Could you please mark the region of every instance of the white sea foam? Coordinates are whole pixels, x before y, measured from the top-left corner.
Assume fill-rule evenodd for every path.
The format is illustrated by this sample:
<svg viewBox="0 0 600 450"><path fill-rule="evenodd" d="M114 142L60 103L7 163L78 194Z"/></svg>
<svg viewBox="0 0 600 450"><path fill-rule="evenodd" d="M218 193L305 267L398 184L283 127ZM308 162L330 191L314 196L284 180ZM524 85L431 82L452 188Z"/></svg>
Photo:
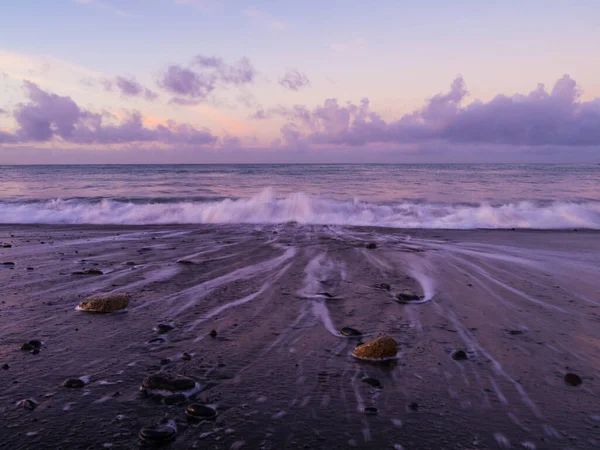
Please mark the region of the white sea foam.
<svg viewBox="0 0 600 450"><path fill-rule="evenodd" d="M540 229L581 228L600 229L600 202L567 202L539 203L527 201L495 205L489 204L455 204L404 202L383 204L362 202L355 200L340 201L310 196L300 192L278 197L272 189L267 189L251 198L199 202L195 201L159 202L148 201L144 203L106 199L99 201L84 199L53 200L30 202L6 201L0 203L0 223L97 224L125 224L276 223L297 222L302 224L359 225L405 228L436 228L459 229L482 228L531 228Z"/></svg>

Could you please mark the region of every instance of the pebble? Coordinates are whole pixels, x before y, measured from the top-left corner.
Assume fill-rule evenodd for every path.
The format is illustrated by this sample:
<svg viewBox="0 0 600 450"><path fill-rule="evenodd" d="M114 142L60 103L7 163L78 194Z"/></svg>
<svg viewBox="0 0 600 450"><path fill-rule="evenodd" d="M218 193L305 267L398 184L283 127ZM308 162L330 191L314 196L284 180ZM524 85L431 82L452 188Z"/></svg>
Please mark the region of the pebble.
<svg viewBox="0 0 600 450"><path fill-rule="evenodd" d="M422 300L423 297L420 296L415 294L400 293L396 295L396 297L399 302L406 303Z"/></svg>
<svg viewBox="0 0 600 450"><path fill-rule="evenodd" d="M166 324L159 324L156 326L156 330L159 334L163 334L168 332L174 329L174 327L170 325Z"/></svg>
<svg viewBox="0 0 600 450"><path fill-rule="evenodd" d="M367 244L364 246L368 249L375 249L377 248L377 244L372 242Z"/></svg>
<svg viewBox="0 0 600 450"><path fill-rule="evenodd" d="M193 389L196 385L195 381L187 377L175 376L160 373L151 375L145 378L142 384L142 389L159 390L165 390L173 392L180 391L185 391Z"/></svg>
<svg viewBox="0 0 600 450"><path fill-rule="evenodd" d="M581 377L576 374L572 373L568 373L564 375L564 380L568 385L573 386L578 386L582 384L582 380Z"/></svg>
<svg viewBox="0 0 600 450"><path fill-rule="evenodd" d="M170 421L166 423L143 427L139 432L139 436L141 440L153 443L164 443L172 441L176 435L176 427L174 422Z"/></svg>
<svg viewBox="0 0 600 450"><path fill-rule="evenodd" d="M178 260L177 262L178 264L187 265L194 265L195 263L191 261L187 260Z"/></svg>
<svg viewBox="0 0 600 450"><path fill-rule="evenodd" d="M85 382L82 379L78 378L70 378L66 380L65 380L62 385L63 386L67 388L82 388L85 386Z"/></svg>
<svg viewBox="0 0 600 450"><path fill-rule="evenodd" d="M193 403L188 406L186 411L187 417L191 418L203 420L207 420L214 419L217 413L215 409L209 406L197 403Z"/></svg>
<svg viewBox="0 0 600 450"><path fill-rule="evenodd" d="M211 330L209 334L209 336L215 338L217 335L218 334L216 330Z"/></svg>
<svg viewBox="0 0 600 450"><path fill-rule="evenodd" d="M78 271L72 272L72 275L101 275L105 274L101 271L97 269L87 269L89 270L82 271Z"/></svg>
<svg viewBox="0 0 600 450"><path fill-rule="evenodd" d="M25 408L26 409L33 411L38 405L37 402L32 399L25 399L20 401L19 401L17 405Z"/></svg>
<svg viewBox="0 0 600 450"><path fill-rule="evenodd" d="M359 331L353 328L349 327L345 327L340 330L340 331L342 335L349 337L357 337L362 336L362 333Z"/></svg>
<svg viewBox="0 0 600 450"><path fill-rule="evenodd" d="M361 381L370 385L373 387L378 388L382 388L382 386L379 380L375 378L371 377L366 377L361 380Z"/></svg>
<svg viewBox="0 0 600 450"><path fill-rule="evenodd" d="M377 359L394 357L397 353L397 343L392 337L384 336L356 347L353 352L354 356L358 358L369 359Z"/></svg>
<svg viewBox="0 0 600 450"><path fill-rule="evenodd" d="M467 360L468 358L468 357L467 353L463 350L456 350L452 355L452 357L453 359L458 361L463 360Z"/></svg>
<svg viewBox="0 0 600 450"><path fill-rule="evenodd" d="M188 361L192 359L190 354L187 352L183 352L182 356L182 360Z"/></svg>
<svg viewBox="0 0 600 450"><path fill-rule="evenodd" d="M368 407L364 408L364 413L368 415L377 415L378 411L377 408L373 407Z"/></svg>
<svg viewBox="0 0 600 450"><path fill-rule="evenodd" d="M4 370L8 370L10 368L9 364L6 364L6 363L2 365L2 369Z"/></svg>

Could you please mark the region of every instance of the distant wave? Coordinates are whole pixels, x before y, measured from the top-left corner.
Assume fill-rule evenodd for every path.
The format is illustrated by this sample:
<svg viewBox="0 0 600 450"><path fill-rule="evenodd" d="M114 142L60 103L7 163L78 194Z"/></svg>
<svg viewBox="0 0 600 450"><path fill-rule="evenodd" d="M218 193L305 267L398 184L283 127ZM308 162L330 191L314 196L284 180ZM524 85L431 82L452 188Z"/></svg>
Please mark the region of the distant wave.
<svg viewBox="0 0 600 450"><path fill-rule="evenodd" d="M301 224L356 225L402 228L434 228L457 229L490 228L521 228L544 229L581 228L600 229L600 202L566 202L540 203L525 201L499 205L481 204L476 205L402 202L391 204L379 204L356 201L342 201L309 196L303 193L296 193L283 197L277 197L272 190L266 190L251 198L202 201L179 200L171 202L149 200L145 202L108 199L62 199L38 201L0 201L0 223L43 224L221 224L248 223L282 223L295 221Z"/></svg>

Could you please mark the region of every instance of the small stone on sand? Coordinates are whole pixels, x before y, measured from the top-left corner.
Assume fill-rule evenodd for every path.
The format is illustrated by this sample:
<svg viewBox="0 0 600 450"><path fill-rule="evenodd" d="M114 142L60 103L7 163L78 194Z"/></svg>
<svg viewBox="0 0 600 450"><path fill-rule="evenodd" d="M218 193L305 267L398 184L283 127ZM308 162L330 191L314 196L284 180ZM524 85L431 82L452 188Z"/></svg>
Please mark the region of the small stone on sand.
<svg viewBox="0 0 600 450"><path fill-rule="evenodd" d="M368 249L375 249L377 248L377 244L372 242L367 244L364 246Z"/></svg>
<svg viewBox="0 0 600 450"><path fill-rule="evenodd" d="M576 374L572 373L568 373L564 375L564 380L568 385L573 386L578 386L582 384L582 380L581 377Z"/></svg>
<svg viewBox="0 0 600 450"><path fill-rule="evenodd" d="M456 350L452 355L452 357L453 359L458 361L463 360L467 360L468 358L468 357L467 353L463 350Z"/></svg>
<svg viewBox="0 0 600 450"><path fill-rule="evenodd" d="M218 334L216 330L211 330L211 333L210 331L209 336L215 338L217 335Z"/></svg>
<svg viewBox="0 0 600 450"><path fill-rule="evenodd" d="M204 420L214 419L216 416L216 410L212 407L197 403L193 403L188 406L186 412L187 416L190 418Z"/></svg>
<svg viewBox="0 0 600 450"><path fill-rule="evenodd" d="M65 380L62 385L67 388L82 388L85 386L85 382L82 379L78 378L70 378L66 380Z"/></svg>
<svg viewBox="0 0 600 450"><path fill-rule="evenodd" d="M345 327L340 330L340 331L342 335L349 337L358 337L362 336L362 333L359 331L353 328L349 327Z"/></svg>
<svg viewBox="0 0 600 450"><path fill-rule="evenodd" d="M377 359L395 357L397 353L397 342L392 338L387 336L383 336L367 343L358 346L354 349L353 353L355 357L365 359Z"/></svg>
<svg viewBox="0 0 600 450"><path fill-rule="evenodd" d="M169 423L143 427L140 431L139 434L140 439L144 441L158 444L172 441L176 435L176 428L174 422L169 422Z"/></svg>
<svg viewBox="0 0 600 450"><path fill-rule="evenodd" d="M86 311L95 312L110 312L125 309L129 303L129 294L98 294L86 298L79 304L79 308Z"/></svg>
<svg viewBox="0 0 600 450"><path fill-rule="evenodd" d="M151 390L175 392L180 391L186 391L194 389L196 385L195 381L189 378L181 376L165 374L160 373L151 375L145 378L142 384L142 389L147 389Z"/></svg>
<svg viewBox="0 0 600 450"><path fill-rule="evenodd" d="M420 296L415 294L400 293L396 295L397 300L402 303L408 303L416 301L420 301L424 298Z"/></svg>

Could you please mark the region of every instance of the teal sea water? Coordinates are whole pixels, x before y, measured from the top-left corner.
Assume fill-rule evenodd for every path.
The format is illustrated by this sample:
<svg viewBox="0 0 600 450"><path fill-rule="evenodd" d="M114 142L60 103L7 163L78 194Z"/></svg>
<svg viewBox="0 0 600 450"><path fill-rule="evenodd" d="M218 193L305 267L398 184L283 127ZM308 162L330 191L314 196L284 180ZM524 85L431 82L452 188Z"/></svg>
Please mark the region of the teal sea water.
<svg viewBox="0 0 600 450"><path fill-rule="evenodd" d="M406 228L520 228L556 229L573 227L600 229L600 165L478 164L324 165L285 164L281 165L135 165L53 166L0 166L0 223L95 224L240 223L280 223L294 221L302 224L359 225Z"/></svg>

